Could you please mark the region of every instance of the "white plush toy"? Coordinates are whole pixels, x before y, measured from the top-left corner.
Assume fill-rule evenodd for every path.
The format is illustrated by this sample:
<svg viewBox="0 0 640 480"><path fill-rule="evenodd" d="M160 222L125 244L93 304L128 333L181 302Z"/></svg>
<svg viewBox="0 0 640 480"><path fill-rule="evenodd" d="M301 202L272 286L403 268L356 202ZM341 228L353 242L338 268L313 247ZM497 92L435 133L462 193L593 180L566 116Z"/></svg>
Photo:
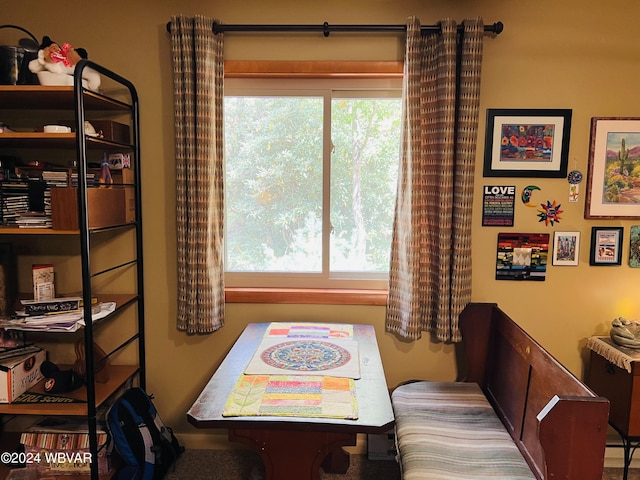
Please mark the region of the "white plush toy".
<svg viewBox="0 0 640 480"><path fill-rule="evenodd" d="M75 69L75 65L82 59L87 57L87 51L81 48L75 49L71 45L66 43L61 46L53 41L46 35L38 49L38 57L29 63L29 70L37 75L41 85L73 85L73 77ZM101 81L100 76L96 71L87 67L83 69L83 83L86 88L96 91L100 86Z"/></svg>

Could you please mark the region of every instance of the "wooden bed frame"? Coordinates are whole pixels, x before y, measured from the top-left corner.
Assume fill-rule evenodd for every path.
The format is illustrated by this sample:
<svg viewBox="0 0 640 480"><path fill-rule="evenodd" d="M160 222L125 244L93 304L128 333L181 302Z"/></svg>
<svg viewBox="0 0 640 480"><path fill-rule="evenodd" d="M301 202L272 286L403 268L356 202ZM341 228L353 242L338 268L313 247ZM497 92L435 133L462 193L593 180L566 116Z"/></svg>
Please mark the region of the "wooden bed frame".
<svg viewBox="0 0 640 480"><path fill-rule="evenodd" d="M462 348L461 380L478 383L537 477L541 479L602 480L608 423L609 402L605 397L599 397L569 371L493 303L470 303L460 316L460 325L463 337Z"/></svg>

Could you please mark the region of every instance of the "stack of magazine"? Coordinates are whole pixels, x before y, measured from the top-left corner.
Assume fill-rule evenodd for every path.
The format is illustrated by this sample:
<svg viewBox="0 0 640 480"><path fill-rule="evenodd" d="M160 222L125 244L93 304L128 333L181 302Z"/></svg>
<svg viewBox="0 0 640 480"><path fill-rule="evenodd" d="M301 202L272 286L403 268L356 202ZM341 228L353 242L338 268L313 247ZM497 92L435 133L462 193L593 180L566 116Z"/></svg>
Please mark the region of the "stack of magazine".
<svg viewBox="0 0 640 480"><path fill-rule="evenodd" d="M85 325L84 312L82 305L82 299L78 297L60 297L47 300L21 300L24 309L15 312L14 316L9 319L0 320L0 327L9 330L67 332L73 332ZM116 307L115 302L101 302L97 302L92 305L92 322L105 317L114 311Z"/></svg>

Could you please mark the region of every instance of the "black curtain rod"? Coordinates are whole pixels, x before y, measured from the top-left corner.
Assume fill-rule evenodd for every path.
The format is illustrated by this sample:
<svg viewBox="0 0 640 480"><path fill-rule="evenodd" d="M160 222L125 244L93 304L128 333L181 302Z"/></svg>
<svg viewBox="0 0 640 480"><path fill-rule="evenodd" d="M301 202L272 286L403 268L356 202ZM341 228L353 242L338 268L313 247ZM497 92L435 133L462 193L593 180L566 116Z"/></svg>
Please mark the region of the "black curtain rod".
<svg viewBox="0 0 640 480"><path fill-rule="evenodd" d="M406 25L331 25L326 22L321 25L297 25L293 24L277 25L253 24L223 24L214 22L212 26L212 30L215 34L227 32L322 32L325 37L328 37L331 32L380 32L385 33L406 32ZM492 24L484 26L484 31L489 33L500 34L504 28L502 22L496 22ZM421 33L440 32L440 25L421 26ZM166 26L168 32L170 32L172 22L168 22ZM462 31L463 27L458 25L458 31Z"/></svg>

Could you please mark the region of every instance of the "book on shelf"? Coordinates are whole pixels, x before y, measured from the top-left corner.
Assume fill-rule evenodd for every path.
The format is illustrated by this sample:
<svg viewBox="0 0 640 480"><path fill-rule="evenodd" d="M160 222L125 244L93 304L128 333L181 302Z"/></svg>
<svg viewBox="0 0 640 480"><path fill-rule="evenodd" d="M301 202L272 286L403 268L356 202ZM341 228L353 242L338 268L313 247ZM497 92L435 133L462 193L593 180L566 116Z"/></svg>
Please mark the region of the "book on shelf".
<svg viewBox="0 0 640 480"><path fill-rule="evenodd" d="M89 432L86 420L72 417L59 417L46 417L25 430L21 436L21 443L25 445L29 445L52 449L78 449L89 448ZM108 439L108 435L104 423L104 418L99 417L102 413L98 412L98 445L104 445Z"/></svg>
<svg viewBox="0 0 640 480"><path fill-rule="evenodd" d="M55 298L54 275L54 266L51 264L34 264L32 267L33 289L34 295L34 300L50 300Z"/></svg>
<svg viewBox="0 0 640 480"><path fill-rule="evenodd" d="M79 297L59 297L47 300L20 300L24 308L24 315L42 315L50 313L72 312L80 309L82 305L82 299Z"/></svg>
<svg viewBox="0 0 640 480"><path fill-rule="evenodd" d="M109 436L99 409L98 413L97 438L97 458L93 458L90 454L90 437L89 428L86 420L68 417L46 417L24 431L21 435L20 442L24 447L25 453L35 460L27 464L26 469L33 469L37 471L39 477L60 475L68 479L70 475L87 474L91 472L91 463L96 462L98 466L98 473L105 476L111 469L111 456L112 442L109 442Z"/></svg>

